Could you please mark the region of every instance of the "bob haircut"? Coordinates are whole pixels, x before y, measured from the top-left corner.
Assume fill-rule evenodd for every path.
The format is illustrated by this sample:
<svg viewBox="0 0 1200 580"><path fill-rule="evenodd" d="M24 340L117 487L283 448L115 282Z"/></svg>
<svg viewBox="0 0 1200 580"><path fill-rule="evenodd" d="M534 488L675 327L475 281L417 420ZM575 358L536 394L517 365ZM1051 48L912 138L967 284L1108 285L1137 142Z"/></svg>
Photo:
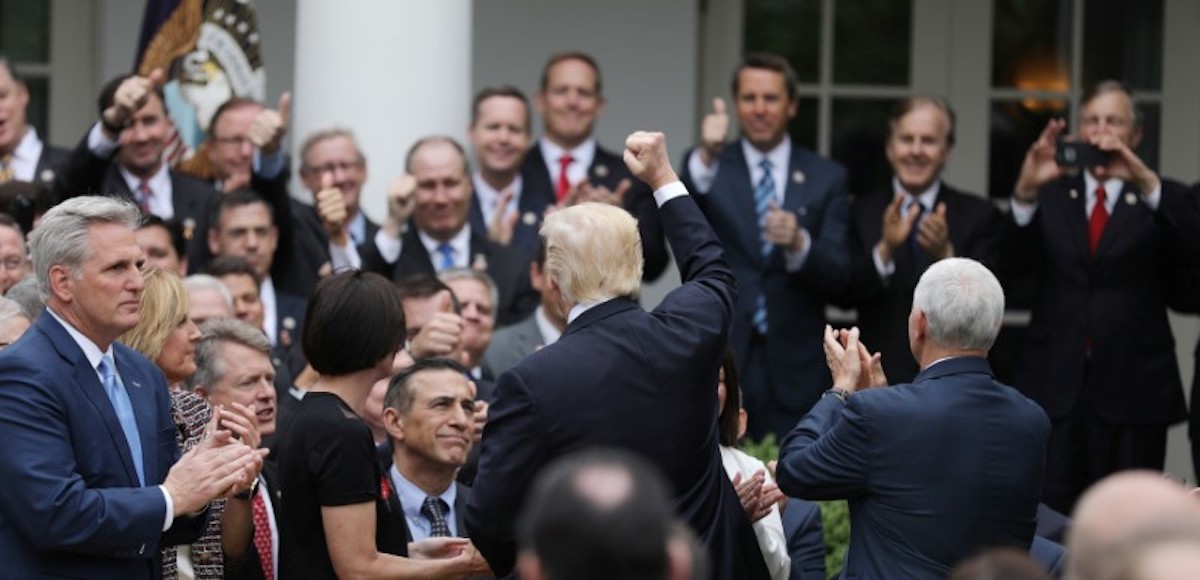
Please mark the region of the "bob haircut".
<svg viewBox="0 0 1200 580"><path fill-rule="evenodd" d="M319 282L308 303L302 339L303 352L314 369L323 375L342 376L370 368L386 358L390 360L400 348L406 337L404 313L400 295L394 284L378 274L346 269Z"/></svg>

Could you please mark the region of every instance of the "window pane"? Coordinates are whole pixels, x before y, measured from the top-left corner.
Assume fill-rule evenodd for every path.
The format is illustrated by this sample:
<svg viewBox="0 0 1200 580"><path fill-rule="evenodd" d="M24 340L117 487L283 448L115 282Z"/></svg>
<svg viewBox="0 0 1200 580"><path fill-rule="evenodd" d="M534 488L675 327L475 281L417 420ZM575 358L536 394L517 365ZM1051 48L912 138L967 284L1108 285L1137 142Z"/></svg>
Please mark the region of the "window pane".
<svg viewBox="0 0 1200 580"><path fill-rule="evenodd" d="M1157 172L1160 161L1161 119L1161 105L1157 103L1138 103L1137 106L1142 116L1143 137L1139 145L1135 148L1135 152L1147 166Z"/></svg>
<svg viewBox="0 0 1200 580"><path fill-rule="evenodd" d="M29 92L29 102L26 112L28 124L36 128L41 139L46 140L48 135L47 125L48 111L49 85L47 78L34 78L26 77L25 81Z"/></svg>
<svg viewBox="0 0 1200 580"><path fill-rule="evenodd" d="M908 85L910 80L912 0L856 0L852 2L839 2L835 4L834 60L833 71L834 82L840 84Z"/></svg>
<svg viewBox="0 0 1200 580"><path fill-rule="evenodd" d="M0 51L7 55L13 62L31 62L44 63L49 61L49 1L0 0Z"/></svg>
<svg viewBox="0 0 1200 580"><path fill-rule="evenodd" d="M787 58L795 69L801 83L816 83L819 78L819 51L821 39L821 0L745 0L744 44L747 52L768 52L777 53Z"/></svg>
<svg viewBox="0 0 1200 580"><path fill-rule="evenodd" d="M818 121L819 103L815 97L802 97L798 101L797 113L789 125L789 134L795 144L813 151L818 149Z"/></svg>
<svg viewBox="0 0 1200 580"><path fill-rule="evenodd" d="M1026 152L1050 120L1057 118L1070 119L1066 101L1039 101L1027 100L1016 102L1012 101L996 102L992 104L989 175L989 196L1005 198L1011 196Z"/></svg>
<svg viewBox="0 0 1200 580"><path fill-rule="evenodd" d="M1102 79L1116 79L1125 81L1135 89L1157 91L1162 88L1163 40L1163 21L1164 9L1162 0L1141 0L1137 2L1122 0L1087 0L1084 12L1083 82L1085 88Z"/></svg>
<svg viewBox="0 0 1200 580"><path fill-rule="evenodd" d="M832 157L845 166L848 172L848 189L851 194L860 195L888 187L892 172L886 158L885 148L888 129L888 118L896 103L895 99L836 99L833 104L833 124Z"/></svg>
<svg viewBox="0 0 1200 580"><path fill-rule="evenodd" d="M1033 90L1065 91L1069 89L1071 50L1071 0L996 0L994 6L993 33L993 86Z"/></svg>

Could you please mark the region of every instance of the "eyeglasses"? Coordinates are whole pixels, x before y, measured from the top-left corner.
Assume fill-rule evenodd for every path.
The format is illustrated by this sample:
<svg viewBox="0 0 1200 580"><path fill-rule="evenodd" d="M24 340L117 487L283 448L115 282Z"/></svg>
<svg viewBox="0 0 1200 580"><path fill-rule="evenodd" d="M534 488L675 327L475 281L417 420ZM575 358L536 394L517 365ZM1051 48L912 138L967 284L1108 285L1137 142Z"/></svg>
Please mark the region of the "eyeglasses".
<svg viewBox="0 0 1200 580"><path fill-rule="evenodd" d="M231 146L237 148L241 148L247 145L253 145L252 141L247 136L233 136L231 137L217 137L213 139L218 145Z"/></svg>
<svg viewBox="0 0 1200 580"><path fill-rule="evenodd" d="M345 161L341 162L333 162L318 166L306 166L302 168L302 172L310 174L314 174L335 173L339 171L343 173L361 169L362 163L358 161Z"/></svg>

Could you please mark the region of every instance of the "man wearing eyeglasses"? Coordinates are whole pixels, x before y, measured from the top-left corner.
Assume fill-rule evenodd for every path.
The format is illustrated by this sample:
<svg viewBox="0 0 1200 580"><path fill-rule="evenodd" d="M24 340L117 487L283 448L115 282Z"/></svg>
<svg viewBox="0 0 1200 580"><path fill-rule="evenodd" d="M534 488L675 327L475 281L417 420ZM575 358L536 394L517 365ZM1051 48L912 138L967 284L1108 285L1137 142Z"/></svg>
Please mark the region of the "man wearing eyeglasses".
<svg viewBox="0 0 1200 580"><path fill-rule="evenodd" d="M0 295L6 294L10 288L18 282L29 270L29 265L24 238L17 224L11 217L0 213Z"/></svg>

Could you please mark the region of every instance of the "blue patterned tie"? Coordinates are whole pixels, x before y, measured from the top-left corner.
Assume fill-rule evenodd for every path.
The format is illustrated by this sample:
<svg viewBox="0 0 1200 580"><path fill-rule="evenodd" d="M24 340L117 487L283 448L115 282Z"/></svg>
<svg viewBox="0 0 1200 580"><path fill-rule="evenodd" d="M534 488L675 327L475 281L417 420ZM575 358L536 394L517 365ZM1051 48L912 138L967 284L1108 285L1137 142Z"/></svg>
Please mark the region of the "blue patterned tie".
<svg viewBox="0 0 1200 580"><path fill-rule="evenodd" d="M423 516L431 522L431 537L447 537L451 536L449 527L445 517L447 507L445 502L441 499L436 497L427 496L422 505L420 511Z"/></svg>
<svg viewBox="0 0 1200 580"><path fill-rule="evenodd" d="M130 449L140 486L145 484L142 450L140 437L130 398L124 386L114 371L115 365L111 355L105 354L97 367L101 377L104 388L119 421Z"/></svg>
<svg viewBox="0 0 1200 580"><path fill-rule="evenodd" d="M761 253L765 260L769 258L773 245L766 240L766 230L765 221L771 203L775 198L775 184L772 174L772 164L769 159L764 158L759 165L763 171L763 175L758 182L755 191L755 208L762 236ZM765 335L767 331L767 310L765 298L765 293L760 293L757 298L753 319L753 325L759 333Z"/></svg>
<svg viewBox="0 0 1200 580"><path fill-rule="evenodd" d="M442 243L437 248L440 258L438 272L452 268L455 266L454 257L454 249L449 243Z"/></svg>
<svg viewBox="0 0 1200 580"><path fill-rule="evenodd" d="M916 212L917 216L913 223L908 240L910 255L915 258L920 247L918 241L918 232L925 208L920 201L913 197L910 201L907 207L908 212Z"/></svg>

